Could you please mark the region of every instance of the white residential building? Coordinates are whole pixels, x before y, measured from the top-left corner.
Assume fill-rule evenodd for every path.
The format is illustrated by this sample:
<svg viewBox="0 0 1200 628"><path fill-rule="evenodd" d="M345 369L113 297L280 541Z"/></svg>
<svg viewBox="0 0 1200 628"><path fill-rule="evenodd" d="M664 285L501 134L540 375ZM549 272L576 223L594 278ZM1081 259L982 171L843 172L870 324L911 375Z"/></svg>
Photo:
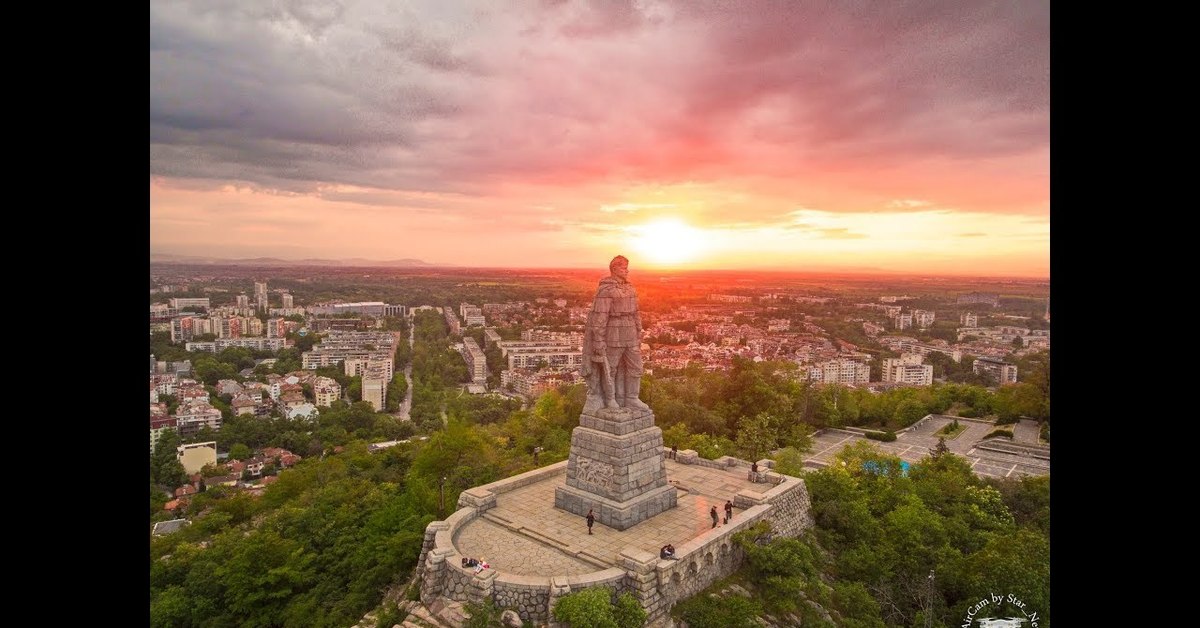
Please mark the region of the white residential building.
<svg viewBox="0 0 1200 628"><path fill-rule="evenodd" d="M933 380L933 366L921 364L894 364L884 368L883 381L922 386L931 385Z"/></svg>
<svg viewBox="0 0 1200 628"><path fill-rule="evenodd" d="M319 377L314 385L314 395L317 406L331 407L334 402L341 398L341 388L337 381L327 377Z"/></svg>
<svg viewBox="0 0 1200 628"><path fill-rule="evenodd" d="M538 366L543 360L549 367L568 367L579 368L582 364L582 346L568 345L550 342L510 341L502 341L497 343L508 362L508 368L529 368Z"/></svg>
<svg viewBox="0 0 1200 628"><path fill-rule="evenodd" d="M387 387L391 377L386 375L383 366L377 363L368 366L362 377L361 387L363 400L369 402L378 413L385 410Z"/></svg>
<svg viewBox="0 0 1200 628"><path fill-rule="evenodd" d="M210 298L205 297L203 298L173 298L169 299L170 307L179 310L189 307L201 307L207 309L211 307L210 302Z"/></svg>
<svg viewBox="0 0 1200 628"><path fill-rule="evenodd" d="M478 345L474 338L466 337L464 340L462 353L468 369L472 382L476 384L486 384L487 378L487 370L486 357L483 351Z"/></svg>
<svg viewBox="0 0 1200 628"><path fill-rule="evenodd" d="M862 362L845 358L839 358L811 366L809 372L810 381L818 383L851 385L868 383L870 378L870 365Z"/></svg>
<svg viewBox="0 0 1200 628"><path fill-rule="evenodd" d="M544 343L560 345L578 346L582 347L583 340L584 336L583 332L577 331L566 332L535 329L522 331L520 342ZM507 341L510 346L523 346L516 344L516 341Z"/></svg>
<svg viewBox="0 0 1200 628"><path fill-rule="evenodd" d="M918 328L925 329L931 327L935 319L935 311L915 309L912 312L913 321Z"/></svg>
<svg viewBox="0 0 1200 628"><path fill-rule="evenodd" d="M791 323L790 319L770 319L768 322L768 332L787 331L791 328Z"/></svg>
<svg viewBox="0 0 1200 628"><path fill-rule="evenodd" d="M271 338L219 338L215 341L197 342L185 342L185 348L189 351L201 351L213 353L217 353L231 347L236 347L252 349L277 351L288 346L287 342L283 337Z"/></svg>
<svg viewBox="0 0 1200 628"><path fill-rule="evenodd" d="M1017 366L995 358L985 357L980 357L975 360L973 366L973 372L990 374L997 382L1000 385L1008 384L1017 382Z"/></svg>
<svg viewBox="0 0 1200 628"><path fill-rule="evenodd" d="M363 331L331 331L320 344L315 345L311 351L302 354L302 367L307 370L313 370L325 366L340 364L349 359L387 362L387 379L392 377L392 364L399 332Z"/></svg>
<svg viewBox="0 0 1200 628"><path fill-rule="evenodd" d="M254 293L256 306L259 310L264 311L268 310L269 303L267 282L254 282Z"/></svg>
<svg viewBox="0 0 1200 628"><path fill-rule="evenodd" d="M918 353L904 353L898 358L886 358L882 360L882 381L887 382L899 381L893 378L896 371L896 367L909 366L920 366L923 362L923 356Z"/></svg>
<svg viewBox="0 0 1200 628"><path fill-rule="evenodd" d="M207 426L215 430L220 430L222 423L222 416L220 411L213 407L205 400L185 400L176 411L175 417L180 435L186 438L198 433L202 428Z"/></svg>

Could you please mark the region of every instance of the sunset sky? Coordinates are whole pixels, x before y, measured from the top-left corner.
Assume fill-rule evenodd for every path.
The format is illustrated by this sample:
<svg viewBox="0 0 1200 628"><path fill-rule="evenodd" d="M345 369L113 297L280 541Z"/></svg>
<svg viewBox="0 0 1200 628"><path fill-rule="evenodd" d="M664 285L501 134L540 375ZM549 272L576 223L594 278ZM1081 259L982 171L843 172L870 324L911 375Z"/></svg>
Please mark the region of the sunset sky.
<svg viewBox="0 0 1200 628"><path fill-rule="evenodd" d="M622 252L636 267L886 271L1029 276L1049 276L1049 1L741 1L499 0L358 1L150 0L150 253L226 257L417 259L462 266L596 267Z"/></svg>

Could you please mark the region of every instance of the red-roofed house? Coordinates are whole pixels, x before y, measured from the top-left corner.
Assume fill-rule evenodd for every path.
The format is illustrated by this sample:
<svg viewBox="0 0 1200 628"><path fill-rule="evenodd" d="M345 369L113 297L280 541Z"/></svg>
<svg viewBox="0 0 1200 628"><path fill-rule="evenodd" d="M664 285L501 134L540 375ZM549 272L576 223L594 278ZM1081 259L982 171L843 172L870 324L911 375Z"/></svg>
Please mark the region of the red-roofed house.
<svg viewBox="0 0 1200 628"><path fill-rule="evenodd" d="M249 396L243 394L237 396L231 400L230 406L234 414L239 415L252 415L256 414L259 403Z"/></svg>

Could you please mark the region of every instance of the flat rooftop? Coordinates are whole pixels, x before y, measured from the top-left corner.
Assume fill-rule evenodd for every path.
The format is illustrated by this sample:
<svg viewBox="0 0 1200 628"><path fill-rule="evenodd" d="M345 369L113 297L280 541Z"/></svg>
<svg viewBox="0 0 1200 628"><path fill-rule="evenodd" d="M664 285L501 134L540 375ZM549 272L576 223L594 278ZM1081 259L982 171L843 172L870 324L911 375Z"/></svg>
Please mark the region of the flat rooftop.
<svg viewBox="0 0 1200 628"><path fill-rule="evenodd" d="M678 506L621 532L596 522L589 537L585 518L554 508L554 487L565 485L566 471L526 486L496 495L496 506L462 526L453 542L460 555L486 560L497 571L519 575L578 575L619 566L618 553L630 545L657 555L661 547L669 543L677 547L711 529L710 508L715 505L723 521L725 501L732 501L736 493L743 490L765 492L775 485L748 481L746 468L715 469L696 465L683 465L669 459L665 462L669 482L678 489ZM734 521L743 509L734 507Z"/></svg>

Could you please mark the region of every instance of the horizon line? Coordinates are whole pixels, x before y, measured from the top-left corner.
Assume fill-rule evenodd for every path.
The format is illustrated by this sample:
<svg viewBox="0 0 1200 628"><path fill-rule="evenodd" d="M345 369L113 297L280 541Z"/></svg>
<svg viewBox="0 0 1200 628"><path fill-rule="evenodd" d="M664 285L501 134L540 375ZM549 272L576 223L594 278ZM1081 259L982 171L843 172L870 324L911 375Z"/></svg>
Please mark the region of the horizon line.
<svg viewBox="0 0 1200 628"><path fill-rule="evenodd" d="M642 264L639 273L669 274L703 272L751 272L805 274L885 275L901 277L1000 279L1015 279L1049 281L1050 275L997 274L989 275L970 273L928 272L863 268L815 267L807 269L786 268L777 266L708 268L702 267L669 268ZM580 266L518 266L456 265L418 260L422 264L406 266L395 266L360 264L342 264L340 268L372 268L392 270L513 270L538 271L583 271L592 269L602 273L607 271L592 265ZM203 265L222 266L236 265L253 266L253 264L236 263L256 258L209 258L209 261L150 260L149 264ZM283 267L321 267L301 260L293 260L275 257L263 257L281 262ZM342 262L342 260L327 258L308 258L308 261ZM383 264L383 260L363 260ZM196 256L178 256L183 257L200 257Z"/></svg>

